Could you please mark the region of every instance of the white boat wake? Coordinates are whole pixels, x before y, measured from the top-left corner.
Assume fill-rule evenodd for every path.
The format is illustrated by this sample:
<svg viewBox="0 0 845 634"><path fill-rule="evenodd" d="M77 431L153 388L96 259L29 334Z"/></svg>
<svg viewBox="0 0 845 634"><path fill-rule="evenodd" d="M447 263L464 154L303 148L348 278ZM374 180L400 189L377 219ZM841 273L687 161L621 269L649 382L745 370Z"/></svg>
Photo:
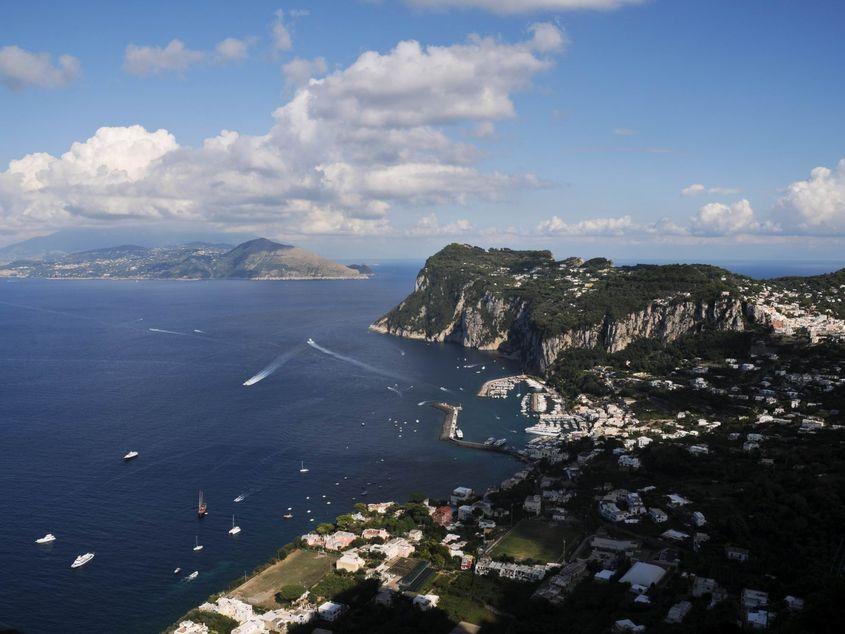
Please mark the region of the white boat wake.
<svg viewBox="0 0 845 634"><path fill-rule="evenodd" d="M149 332L165 334L177 335L184 336L188 336L188 334L180 332L163 329L155 328L148 328Z"/></svg>
<svg viewBox="0 0 845 634"><path fill-rule="evenodd" d="M243 382L242 386L251 386L266 378L272 374L283 365L289 361L293 357L299 348L295 347L279 355L268 365L255 375Z"/></svg>
<svg viewBox="0 0 845 634"><path fill-rule="evenodd" d="M358 360L335 352L324 347L318 344L311 338L308 338L306 343L313 348L337 359L351 364L374 373L393 379L402 379L402 377L392 374L381 369Z"/></svg>

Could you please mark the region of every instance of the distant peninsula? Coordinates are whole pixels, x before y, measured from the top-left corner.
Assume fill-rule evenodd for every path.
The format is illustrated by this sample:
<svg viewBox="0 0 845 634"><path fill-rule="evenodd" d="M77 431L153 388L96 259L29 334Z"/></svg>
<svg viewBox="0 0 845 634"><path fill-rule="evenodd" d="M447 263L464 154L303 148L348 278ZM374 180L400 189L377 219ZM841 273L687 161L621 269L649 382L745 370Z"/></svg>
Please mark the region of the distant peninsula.
<svg viewBox="0 0 845 634"><path fill-rule="evenodd" d="M78 252L40 260L17 260L0 267L0 277L64 279L163 279L186 280L221 279L269 280L367 279L372 272L368 267L357 268L346 266L303 249L259 237L236 246L199 242L167 247L150 248L133 245L126 245Z"/></svg>

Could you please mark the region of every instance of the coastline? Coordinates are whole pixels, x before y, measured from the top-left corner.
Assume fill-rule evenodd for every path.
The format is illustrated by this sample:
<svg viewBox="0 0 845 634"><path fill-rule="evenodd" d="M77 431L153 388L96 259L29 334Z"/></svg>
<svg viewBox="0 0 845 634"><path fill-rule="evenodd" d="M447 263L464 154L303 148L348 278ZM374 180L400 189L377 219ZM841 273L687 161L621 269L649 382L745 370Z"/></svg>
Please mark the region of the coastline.
<svg viewBox="0 0 845 634"><path fill-rule="evenodd" d="M37 280L60 281L168 281L195 282L220 281L247 281L251 282L272 281L355 281L368 280L373 276L365 275L353 277L329 276L296 276L286 277L228 278L161 278L139 277L46 277L24 276L0 276L4 279L11 280Z"/></svg>

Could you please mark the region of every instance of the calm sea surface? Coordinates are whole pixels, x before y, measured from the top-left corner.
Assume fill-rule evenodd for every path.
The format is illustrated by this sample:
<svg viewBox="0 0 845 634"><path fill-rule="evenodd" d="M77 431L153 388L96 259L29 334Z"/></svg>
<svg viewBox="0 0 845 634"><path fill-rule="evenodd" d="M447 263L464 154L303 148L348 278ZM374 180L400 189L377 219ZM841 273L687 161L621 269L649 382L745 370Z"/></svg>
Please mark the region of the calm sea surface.
<svg viewBox="0 0 845 634"><path fill-rule="evenodd" d="M27 632L148 632L160 630L194 605L269 558L276 549L315 525L350 509L356 501L403 500L416 489L444 498L455 485L482 489L514 472L518 464L506 456L457 448L438 440L441 413L419 402L440 399L464 404L460 425L469 440L505 436L517 444L525 441L517 400L479 400L472 395L483 381L519 369L484 353L369 334L367 325L403 298L412 288L418 265L384 264L371 281L249 282L0 281L0 622ZM203 489L210 508L207 518L196 519L197 490ZM70 570L73 558L89 550L97 555L86 567ZM59 539L51 546L36 546L33 541L50 531ZM233 514L242 531L237 537L228 536ZM241 384L263 370L266 377L247 388ZM128 464L120 459L129 449L141 456ZM771 264L766 275L793 274ZM196 569L200 577L189 583L180 578ZM206 548L193 553L195 535ZM294 519L280 518L289 506ZM299 474L301 460L311 472Z"/></svg>

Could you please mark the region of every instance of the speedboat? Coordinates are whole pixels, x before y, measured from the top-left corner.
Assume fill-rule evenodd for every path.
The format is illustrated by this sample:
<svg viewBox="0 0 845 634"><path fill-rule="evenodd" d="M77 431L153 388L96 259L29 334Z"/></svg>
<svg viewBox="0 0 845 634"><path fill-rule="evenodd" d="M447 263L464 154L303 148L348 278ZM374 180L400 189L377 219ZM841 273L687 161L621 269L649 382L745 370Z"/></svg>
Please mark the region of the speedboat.
<svg viewBox="0 0 845 634"><path fill-rule="evenodd" d="M231 535L235 535L241 532L241 528L240 527L235 525L235 524L234 514L232 517L232 528L227 532Z"/></svg>
<svg viewBox="0 0 845 634"><path fill-rule="evenodd" d="M181 571L181 567L176 567L178 568L174 569L173 574L177 574Z"/></svg>
<svg viewBox="0 0 845 634"><path fill-rule="evenodd" d="M137 457L138 457L139 453L136 451L129 451L123 458L124 461L129 461Z"/></svg>
<svg viewBox="0 0 845 634"><path fill-rule="evenodd" d="M236 503L242 502L245 498L245 495L243 494L239 494L234 500L235 504Z"/></svg>
<svg viewBox="0 0 845 634"><path fill-rule="evenodd" d="M287 513L285 513L282 517L285 519L291 519L293 518L293 514L289 512Z"/></svg>
<svg viewBox="0 0 845 634"><path fill-rule="evenodd" d="M199 572L198 571L194 571L190 573L190 574L186 576L184 580L187 581L191 581L197 578L199 574Z"/></svg>
<svg viewBox="0 0 845 634"><path fill-rule="evenodd" d="M74 561L71 566L71 568L78 568L90 562L94 558L95 554L93 553L86 553L82 555L79 555Z"/></svg>
<svg viewBox="0 0 845 634"><path fill-rule="evenodd" d="M38 544L46 544L51 543L56 540L56 537L51 533L49 533L44 536L36 540L37 545Z"/></svg>
<svg viewBox="0 0 845 634"><path fill-rule="evenodd" d="M192 549L196 552L200 551L205 547L202 545L198 544L198 537L195 536L195 547Z"/></svg>

